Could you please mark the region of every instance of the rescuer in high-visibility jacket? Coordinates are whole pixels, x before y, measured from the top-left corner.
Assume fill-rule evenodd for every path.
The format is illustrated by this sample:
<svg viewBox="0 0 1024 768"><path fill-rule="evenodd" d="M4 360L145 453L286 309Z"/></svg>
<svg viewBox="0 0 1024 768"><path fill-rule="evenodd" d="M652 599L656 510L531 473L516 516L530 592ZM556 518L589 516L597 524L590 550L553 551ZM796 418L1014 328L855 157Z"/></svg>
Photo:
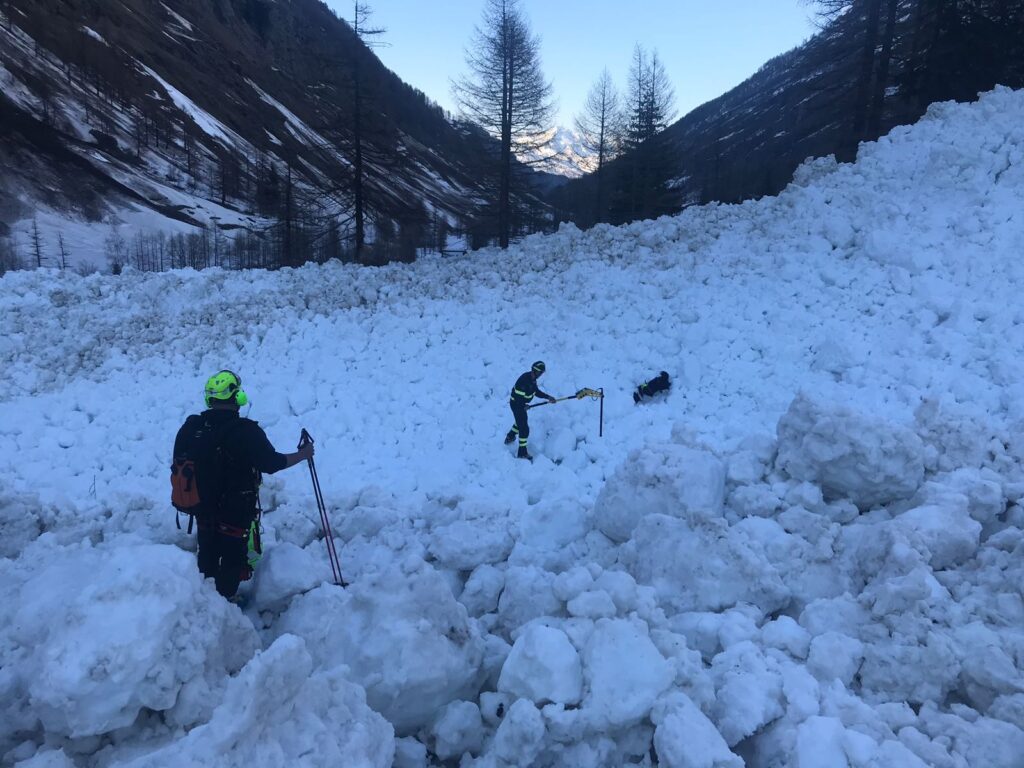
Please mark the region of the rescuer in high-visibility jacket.
<svg viewBox="0 0 1024 768"><path fill-rule="evenodd" d="M510 396L510 405L515 421L514 426L510 429L505 438L505 444L511 444L518 436L518 449L517 458L526 459L532 461L532 456L528 453L527 446L529 431L527 412L527 406L535 396L546 399L550 403L555 403L556 399L540 390L537 385L537 380L547 370L543 361L537 361L532 365L530 370L522 374L516 381Z"/></svg>

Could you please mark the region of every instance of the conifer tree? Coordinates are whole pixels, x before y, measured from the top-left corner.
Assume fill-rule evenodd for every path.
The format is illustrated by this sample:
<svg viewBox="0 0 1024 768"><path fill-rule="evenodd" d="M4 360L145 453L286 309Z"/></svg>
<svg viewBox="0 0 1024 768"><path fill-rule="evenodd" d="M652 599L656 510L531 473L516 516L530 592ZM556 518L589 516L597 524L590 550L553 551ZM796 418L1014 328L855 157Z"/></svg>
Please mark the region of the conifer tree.
<svg viewBox="0 0 1024 768"><path fill-rule="evenodd" d="M37 219L33 217L31 235L32 255L37 268L42 268L44 259L42 245L42 241Z"/></svg>
<svg viewBox="0 0 1024 768"><path fill-rule="evenodd" d="M649 55L638 43L635 47L631 66L627 104L628 112L624 141L626 150L635 149L665 129L674 116L674 91L656 50Z"/></svg>
<svg viewBox="0 0 1024 768"><path fill-rule="evenodd" d="M486 0L482 23L476 29L466 52L469 74L456 82L453 89L463 117L483 128L498 140L497 186L495 203L499 244L503 248L508 248L512 223L512 197L515 169L514 158L537 151L551 141L552 91L541 70L539 37L532 32L517 0Z"/></svg>
<svg viewBox="0 0 1024 768"><path fill-rule="evenodd" d="M365 222L366 214L365 191L365 159L366 99L363 69L361 65L361 50L354 51L352 68L353 106L351 139L353 154L353 187L355 252L358 261L363 261L363 253L365 246ZM358 38L369 47L373 45L373 40L386 31L382 28L374 28L368 25L372 12L369 5L356 1L354 5L352 28Z"/></svg>
<svg viewBox="0 0 1024 768"><path fill-rule="evenodd" d="M58 243L59 263L58 265L61 270L66 270L69 265L69 258L62 232L58 234Z"/></svg>
<svg viewBox="0 0 1024 768"><path fill-rule="evenodd" d="M670 200L668 184L676 169L675 153L669 144L655 141L656 137L666 128L674 115L674 92L663 65L656 52L649 54L639 44L635 47L630 71L623 143L624 157L618 168L617 198L613 204L612 218L618 222L658 216L672 211L675 207Z"/></svg>
<svg viewBox="0 0 1024 768"><path fill-rule="evenodd" d="M619 154L622 141L622 129L620 97L606 68L600 75L588 94L582 113L575 119L575 126L581 137L584 148L597 157L595 205L594 220L602 216L605 209L605 164Z"/></svg>

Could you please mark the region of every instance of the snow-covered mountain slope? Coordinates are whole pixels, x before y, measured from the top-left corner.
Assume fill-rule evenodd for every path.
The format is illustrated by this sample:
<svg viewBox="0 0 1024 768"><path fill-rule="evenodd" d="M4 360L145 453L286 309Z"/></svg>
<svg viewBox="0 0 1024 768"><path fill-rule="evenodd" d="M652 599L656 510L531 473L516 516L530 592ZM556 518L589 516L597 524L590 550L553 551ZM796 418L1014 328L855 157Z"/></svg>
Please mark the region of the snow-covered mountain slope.
<svg viewBox="0 0 1024 768"><path fill-rule="evenodd" d="M576 129L559 127L551 132L548 144L524 159L534 164L535 169L567 178L577 178L587 173L595 171L597 167L597 157L585 147L583 138Z"/></svg>
<svg viewBox="0 0 1024 768"><path fill-rule="evenodd" d="M353 71L361 74L365 206L370 222L457 221L473 209L480 196L478 167L485 155L485 138L450 124L441 109L389 72L356 35L319 0L278 3L256 0L211 3L206 0L131 0L105 5L76 0L8 3L0 12L0 236L12 230L23 254L29 252L28 233L34 217L42 232L49 265L55 266L60 233L77 261L105 265L104 239L116 225L130 234L188 232L213 223L226 230L242 228L262 233L283 216L320 228L334 219L343 233L353 205L354 121Z"/></svg>
<svg viewBox="0 0 1024 768"><path fill-rule="evenodd" d="M1024 314L1018 299L1024 286L1024 93L1000 90L971 105L937 104L920 124L863 147L856 165L814 162L776 199L688 210L672 219L529 238L511 250L367 271L335 264L277 272L74 275L14 272L0 279L0 430L8 447L0 457L0 708L0 755L29 765L391 765L419 766L463 759L462 766L976 766L1016 768L1024 751ZM349 588L332 587L308 477L300 467L269 478L263 493L267 547L243 615L200 580L166 500L170 441L184 416L197 410L202 380L223 365L241 372L257 418L285 451L306 426L318 441L317 463ZM516 461L500 442L511 421L505 400L514 378L539 357L548 363L542 387L557 395L605 387L603 438L594 401L572 401L531 411L533 464ZM675 378L668 397L635 407L631 388L663 368Z"/></svg>

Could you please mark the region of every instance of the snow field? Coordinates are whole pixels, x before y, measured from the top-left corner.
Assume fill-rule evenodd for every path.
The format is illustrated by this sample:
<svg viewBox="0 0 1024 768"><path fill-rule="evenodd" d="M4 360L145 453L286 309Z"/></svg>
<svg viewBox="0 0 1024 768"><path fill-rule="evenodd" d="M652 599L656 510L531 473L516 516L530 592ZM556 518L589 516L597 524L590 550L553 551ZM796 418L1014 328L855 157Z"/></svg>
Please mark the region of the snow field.
<svg viewBox="0 0 1024 768"><path fill-rule="evenodd" d="M688 210L676 218L527 239L512 250L365 271L334 264L277 272L70 276L49 272L10 274L0 280L0 434L9 447L0 461L0 756L27 765L159 765L180 757L198 765L317 765L610 766L628 763L711 768L742 766L1019 766L1024 749L1024 376L1023 289L1024 94L999 89L972 105L937 105L921 123L864 148L855 166L812 161L778 199ZM257 417L281 450L291 450L303 425L311 430L348 589L333 587L307 474L299 467L268 479L263 491L267 548L244 615L201 581L166 502L170 442L184 416L199 409L202 381L223 365L240 372ZM538 357L549 365L540 386L556 395L605 386L605 438L597 438L597 403L570 402L531 411L532 465L514 461L500 440L512 421L506 403L511 382ZM663 368L675 379L668 397L636 408L630 390Z"/></svg>

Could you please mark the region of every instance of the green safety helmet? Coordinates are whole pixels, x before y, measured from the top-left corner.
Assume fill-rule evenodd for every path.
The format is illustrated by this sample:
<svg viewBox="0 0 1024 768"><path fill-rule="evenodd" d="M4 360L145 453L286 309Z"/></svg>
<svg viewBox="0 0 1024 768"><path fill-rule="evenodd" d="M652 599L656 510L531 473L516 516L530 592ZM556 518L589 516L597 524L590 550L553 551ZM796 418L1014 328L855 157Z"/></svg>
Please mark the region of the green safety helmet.
<svg viewBox="0 0 1024 768"><path fill-rule="evenodd" d="M205 405L210 408L213 401L228 402L240 407L248 404L248 398L245 392L241 390L241 377L229 370L221 370L207 380L204 392Z"/></svg>
<svg viewBox="0 0 1024 768"><path fill-rule="evenodd" d="M539 375L544 373L546 369L545 363L542 361L537 361L532 364L531 370L535 373Z"/></svg>

